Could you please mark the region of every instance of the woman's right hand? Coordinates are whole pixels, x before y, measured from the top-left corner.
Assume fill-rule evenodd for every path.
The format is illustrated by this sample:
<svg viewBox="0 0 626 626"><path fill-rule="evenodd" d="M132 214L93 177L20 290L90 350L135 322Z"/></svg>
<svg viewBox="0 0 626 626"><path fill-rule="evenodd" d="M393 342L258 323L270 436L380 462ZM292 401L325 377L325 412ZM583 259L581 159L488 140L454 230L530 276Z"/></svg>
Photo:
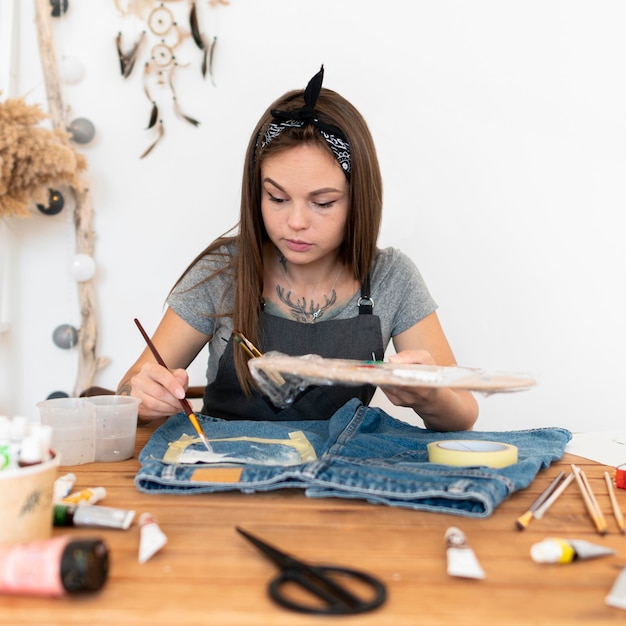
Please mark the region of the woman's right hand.
<svg viewBox="0 0 626 626"><path fill-rule="evenodd" d="M139 417L144 420L151 420L164 417L168 417L183 410L180 401L184 398L189 381L187 371L183 369L170 370L154 362L146 362L141 367L139 371L130 378L130 390L127 385L128 394L142 400L139 409Z"/></svg>
<svg viewBox="0 0 626 626"><path fill-rule="evenodd" d="M171 370L157 363L150 349L146 347L139 358L125 374L116 392L121 395L130 395L141 400L139 411L140 420L147 421L171 416L181 411L182 407L180 402L184 397L189 384L189 378L186 369L206 344L209 337L196 330L175 313L168 307L151 340L163 359Z"/></svg>

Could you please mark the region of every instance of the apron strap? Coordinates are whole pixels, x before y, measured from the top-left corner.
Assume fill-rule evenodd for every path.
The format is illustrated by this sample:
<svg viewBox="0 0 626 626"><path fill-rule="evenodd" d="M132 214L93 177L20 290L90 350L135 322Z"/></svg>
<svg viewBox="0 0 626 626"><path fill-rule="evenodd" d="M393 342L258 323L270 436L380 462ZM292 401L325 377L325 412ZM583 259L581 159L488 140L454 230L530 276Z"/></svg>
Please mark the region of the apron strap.
<svg viewBox="0 0 626 626"><path fill-rule="evenodd" d="M358 301L359 315L368 314L372 314L374 305L374 301L370 298L370 276L369 271L367 275L361 286L361 295Z"/></svg>

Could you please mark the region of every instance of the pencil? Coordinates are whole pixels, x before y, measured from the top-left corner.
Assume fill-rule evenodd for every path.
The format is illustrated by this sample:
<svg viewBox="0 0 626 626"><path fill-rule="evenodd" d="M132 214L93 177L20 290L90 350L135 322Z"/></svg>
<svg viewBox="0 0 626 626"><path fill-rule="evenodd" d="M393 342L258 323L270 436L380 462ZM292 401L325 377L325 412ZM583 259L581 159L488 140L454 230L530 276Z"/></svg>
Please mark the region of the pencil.
<svg viewBox="0 0 626 626"><path fill-rule="evenodd" d="M620 531L622 534L626 534L626 528L624 523L624 519L617 500L613 486L612 480L609 473L605 471L604 475L610 499L613 512Z"/></svg>
<svg viewBox="0 0 626 626"><path fill-rule="evenodd" d="M608 529L606 521L598 505L592 490L584 473L580 468L572 464L571 466L589 515L596 528L597 532L602 535L606 534Z"/></svg>
<svg viewBox="0 0 626 626"><path fill-rule="evenodd" d="M208 441L189 402L185 396L179 401L184 411L187 415L196 432L209 452L213 451ZM149 348L156 360L160 365L169 369L144 329L138 319L135 318L134 321L145 340Z"/></svg>
<svg viewBox="0 0 626 626"><path fill-rule="evenodd" d="M570 473L561 483L554 491L534 512L534 517L537 519L541 519L543 516L552 505L560 496L574 479L574 474Z"/></svg>
<svg viewBox="0 0 626 626"><path fill-rule="evenodd" d="M516 520L516 525L519 530L523 530L527 527L534 516L535 512L550 496L556 488L558 484L565 475L565 471L560 471L558 475L554 478L548 486L538 497L532 504L527 511Z"/></svg>

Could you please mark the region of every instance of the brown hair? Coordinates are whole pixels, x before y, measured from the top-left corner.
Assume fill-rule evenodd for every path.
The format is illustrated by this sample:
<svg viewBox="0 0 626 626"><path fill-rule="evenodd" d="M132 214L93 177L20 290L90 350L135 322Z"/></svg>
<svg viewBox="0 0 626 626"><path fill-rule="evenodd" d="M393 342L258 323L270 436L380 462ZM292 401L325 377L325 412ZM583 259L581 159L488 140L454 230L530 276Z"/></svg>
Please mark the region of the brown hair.
<svg viewBox="0 0 626 626"><path fill-rule="evenodd" d="M304 105L303 90L289 91L274 102L265 112L255 127L248 145L242 182L240 218L236 235L223 235L214 241L191 263L190 267L207 253L213 253L223 244L236 243L237 253L220 272L228 272L233 276L234 298L234 310L217 315L232 315L234 328L240 331L263 351L263 346L259 345L259 319L263 286L263 245L268 239L261 215L261 169L264 158L303 143L317 144L334 156L322 134L312 124L301 127L288 127L261 150L260 139L273 119L271 111L277 109L288 111L298 110ZM339 257L357 281L363 282L373 262L382 214L382 181L374 142L364 119L353 105L334 91L322 88L314 111L320 120L339 127L350 144L351 169L349 183L349 208L345 235L339 251ZM251 380L244 350L235 350L235 366L239 380L246 393L251 389Z"/></svg>

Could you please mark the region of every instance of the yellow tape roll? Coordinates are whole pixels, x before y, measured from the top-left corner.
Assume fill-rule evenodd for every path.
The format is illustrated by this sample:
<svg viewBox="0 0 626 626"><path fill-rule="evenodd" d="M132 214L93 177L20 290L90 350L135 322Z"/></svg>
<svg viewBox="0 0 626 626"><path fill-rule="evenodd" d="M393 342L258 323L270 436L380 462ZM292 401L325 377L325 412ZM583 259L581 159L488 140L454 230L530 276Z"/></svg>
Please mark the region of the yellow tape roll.
<svg viewBox="0 0 626 626"><path fill-rule="evenodd" d="M429 461L435 463L454 466L486 466L494 468L501 468L516 463L518 459L518 451L515 446L498 442L475 440L442 440L428 444Z"/></svg>

